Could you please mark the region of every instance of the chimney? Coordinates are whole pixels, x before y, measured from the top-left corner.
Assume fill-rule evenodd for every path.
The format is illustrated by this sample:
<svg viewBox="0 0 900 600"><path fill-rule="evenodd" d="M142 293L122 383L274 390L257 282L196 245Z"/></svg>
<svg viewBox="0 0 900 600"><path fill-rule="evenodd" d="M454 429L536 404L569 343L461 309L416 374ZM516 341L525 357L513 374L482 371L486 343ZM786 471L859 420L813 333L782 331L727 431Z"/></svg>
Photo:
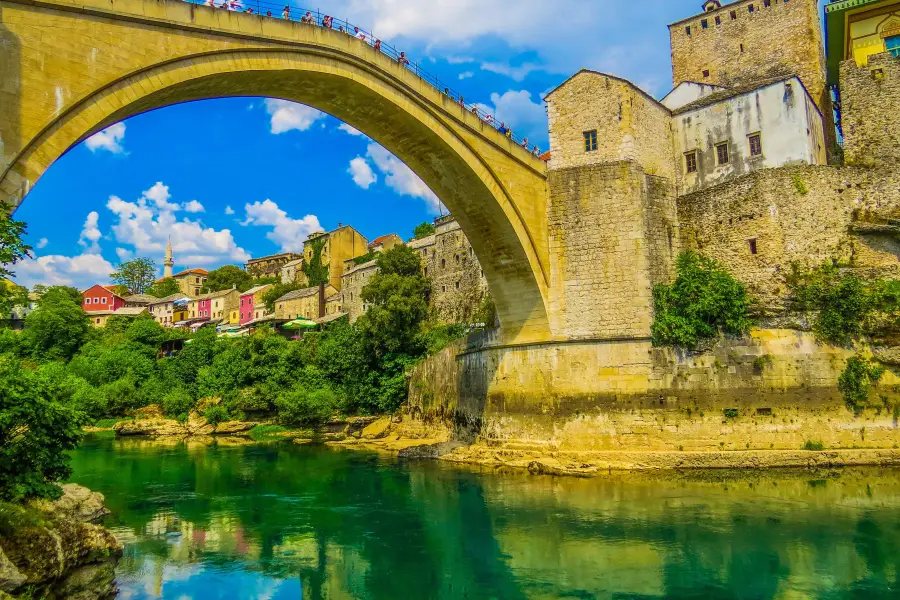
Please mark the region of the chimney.
<svg viewBox="0 0 900 600"><path fill-rule="evenodd" d="M325 313L325 284L320 282L319 287L318 297L319 301L318 314L318 318L324 317Z"/></svg>

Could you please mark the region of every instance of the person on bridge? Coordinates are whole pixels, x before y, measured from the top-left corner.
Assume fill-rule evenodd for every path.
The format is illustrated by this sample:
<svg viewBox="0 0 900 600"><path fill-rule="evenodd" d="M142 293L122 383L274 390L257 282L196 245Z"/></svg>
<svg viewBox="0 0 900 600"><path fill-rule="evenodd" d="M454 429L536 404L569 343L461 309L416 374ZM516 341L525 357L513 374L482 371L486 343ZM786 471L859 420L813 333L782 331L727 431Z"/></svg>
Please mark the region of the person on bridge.
<svg viewBox="0 0 900 600"><path fill-rule="evenodd" d="M322 23L323 27L327 27L327 28L331 29L333 24L333 17L326 15L324 15Z"/></svg>
<svg viewBox="0 0 900 600"><path fill-rule="evenodd" d="M501 124L498 130L501 134L507 134L509 130L508 129L505 124L505 122L501 122Z"/></svg>
<svg viewBox="0 0 900 600"><path fill-rule="evenodd" d="M477 118L479 115L477 106L473 105L471 108L471 111Z"/></svg>
<svg viewBox="0 0 900 600"><path fill-rule="evenodd" d="M301 22L307 24L315 24L315 20L310 11L307 11L305 15L301 18Z"/></svg>
<svg viewBox="0 0 900 600"><path fill-rule="evenodd" d="M405 65L409 65L410 63L404 52L401 51L400 54L397 59L400 64Z"/></svg>
<svg viewBox="0 0 900 600"><path fill-rule="evenodd" d="M366 41L366 34L361 31L360 31L359 27L354 27L354 37L362 41Z"/></svg>
<svg viewBox="0 0 900 600"><path fill-rule="evenodd" d="M522 145L522 147L526 149L527 152L528 146L528 139L529 138L525 137L521 145Z"/></svg>
<svg viewBox="0 0 900 600"><path fill-rule="evenodd" d="M535 145L532 152L535 157L540 156L540 152L539 148Z"/></svg>
<svg viewBox="0 0 900 600"><path fill-rule="evenodd" d="M381 41L380 39L376 39L374 45L374 49L378 51L381 51Z"/></svg>
<svg viewBox="0 0 900 600"><path fill-rule="evenodd" d="M290 19L290 7L286 6L283 11L282 16L283 19Z"/></svg>
<svg viewBox="0 0 900 600"><path fill-rule="evenodd" d="M254 11L252 7L250 7L244 12L247 14L253 15Z"/></svg>

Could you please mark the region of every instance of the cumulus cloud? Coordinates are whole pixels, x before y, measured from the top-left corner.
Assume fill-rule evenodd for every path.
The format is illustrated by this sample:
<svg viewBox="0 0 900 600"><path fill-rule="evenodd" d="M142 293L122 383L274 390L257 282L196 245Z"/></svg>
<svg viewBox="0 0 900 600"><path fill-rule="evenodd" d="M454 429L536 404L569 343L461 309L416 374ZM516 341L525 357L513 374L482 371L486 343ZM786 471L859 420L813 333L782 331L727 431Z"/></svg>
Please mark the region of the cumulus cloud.
<svg viewBox="0 0 900 600"><path fill-rule="evenodd" d="M46 238L40 238L35 247L37 249L42 249L46 247L48 243L48 239Z"/></svg>
<svg viewBox="0 0 900 600"><path fill-rule="evenodd" d="M124 123L117 123L97 133L85 140L85 144L93 153L100 149L106 150L114 154L120 154L125 152L124 148L122 144L125 135L126 127Z"/></svg>
<svg viewBox="0 0 900 600"><path fill-rule="evenodd" d="M510 90L502 94L496 93L491 94L491 105L485 104L478 104L479 108L489 114L493 114L496 121L508 123L518 133L530 136L539 136L546 135L547 127L546 110L542 101L538 98L532 99L532 93L526 90Z"/></svg>
<svg viewBox="0 0 900 600"><path fill-rule="evenodd" d="M85 252L97 254L100 250L98 242L102 236L98 226L99 220L99 213L95 211L91 211L88 215L84 223L78 242L82 247L86 248Z"/></svg>
<svg viewBox="0 0 900 600"><path fill-rule="evenodd" d="M377 181L377 177L368 162L362 157L358 156L351 160L348 171L351 175L353 180L356 185L364 189L368 189L371 185Z"/></svg>
<svg viewBox="0 0 900 600"><path fill-rule="evenodd" d="M125 262L132 259L134 255L130 250L120 247L116 247L116 253L120 261L121 262Z"/></svg>
<svg viewBox="0 0 900 600"><path fill-rule="evenodd" d="M245 205L246 218L241 224L245 226L260 226L273 228L265 236L279 246L282 252L294 252L302 250L304 242L310 233L323 230L316 215L307 215L301 219L293 219L272 200L268 199L264 201Z"/></svg>
<svg viewBox="0 0 900 600"><path fill-rule="evenodd" d="M196 200L192 200L184 205L184 211L191 213L200 213L205 211L204 207L201 203Z"/></svg>
<svg viewBox="0 0 900 600"><path fill-rule="evenodd" d="M345 123L341 123L338 127L338 129L347 133L352 136L361 136L366 137L363 133L351 126Z"/></svg>
<svg viewBox="0 0 900 600"><path fill-rule="evenodd" d="M308 106L284 100L267 98L265 102L266 111L271 116L271 133L278 134L293 130L306 131L317 121L326 117L325 113Z"/></svg>
<svg viewBox="0 0 900 600"><path fill-rule="evenodd" d="M474 76L474 73L470 71L465 71L467 72L460 73L458 76L459 80L464 80L470 78Z"/></svg>
<svg viewBox="0 0 900 600"><path fill-rule="evenodd" d="M228 206L226 206L224 213L227 215L233 215L236 213L235 212L229 204Z"/></svg>
<svg viewBox="0 0 900 600"><path fill-rule="evenodd" d="M522 81L532 72L539 69L538 65L527 63L517 67L512 66L507 64L487 62L481 65L481 69L487 71L499 74L504 75L518 82Z"/></svg>

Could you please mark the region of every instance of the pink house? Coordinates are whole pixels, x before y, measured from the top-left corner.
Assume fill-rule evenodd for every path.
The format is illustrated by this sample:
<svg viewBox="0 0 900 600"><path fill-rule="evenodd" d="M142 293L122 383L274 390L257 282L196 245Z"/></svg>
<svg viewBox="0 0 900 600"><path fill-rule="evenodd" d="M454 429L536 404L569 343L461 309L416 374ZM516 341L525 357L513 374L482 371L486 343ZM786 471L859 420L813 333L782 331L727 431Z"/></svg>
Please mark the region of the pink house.
<svg viewBox="0 0 900 600"><path fill-rule="evenodd" d="M239 322L241 325L267 314L265 307L262 303L262 296L273 284L267 284L265 285L257 286L250 289L240 295L239 316Z"/></svg>
<svg viewBox="0 0 900 600"><path fill-rule="evenodd" d="M254 297L255 293L253 290L249 290L240 296L239 317L239 323L242 325L254 319Z"/></svg>
<svg viewBox="0 0 900 600"><path fill-rule="evenodd" d="M200 298L198 301L198 312L197 314L198 318L211 318L212 311L211 310L211 298Z"/></svg>
<svg viewBox="0 0 900 600"><path fill-rule="evenodd" d="M111 291L109 288L114 286L104 286L97 284L82 292L83 301L81 306L86 312L97 311L115 311L125 306L125 299Z"/></svg>

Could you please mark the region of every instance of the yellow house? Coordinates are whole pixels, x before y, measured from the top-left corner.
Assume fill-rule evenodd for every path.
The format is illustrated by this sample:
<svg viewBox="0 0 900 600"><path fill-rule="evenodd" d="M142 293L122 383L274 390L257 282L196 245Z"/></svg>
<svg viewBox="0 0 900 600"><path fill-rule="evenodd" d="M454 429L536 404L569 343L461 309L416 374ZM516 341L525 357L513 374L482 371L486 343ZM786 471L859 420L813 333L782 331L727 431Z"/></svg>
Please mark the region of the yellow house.
<svg viewBox="0 0 900 600"><path fill-rule="evenodd" d="M148 313L148 309L145 305L141 307L122 307L115 311L109 310L95 311L91 311L87 313L92 326L97 327L105 327L110 317L117 316L136 316Z"/></svg>
<svg viewBox="0 0 900 600"><path fill-rule="evenodd" d="M275 302L275 317L285 319L292 319L301 317L314 320L324 315L324 311L320 309L320 305L324 309L324 298L320 298L320 287L310 287L289 292ZM328 298L337 294L337 290L329 284L324 286L324 297Z"/></svg>
<svg viewBox="0 0 900 600"><path fill-rule="evenodd" d="M825 4L826 51L827 55L828 84L837 85L840 61L854 59L858 66L866 66L870 55L889 51L896 57L900 57L900 0L842 0Z"/></svg>
<svg viewBox="0 0 900 600"><path fill-rule="evenodd" d="M190 298L186 294L180 293L176 293L149 304L150 313L157 322L164 326L173 326L174 323L188 319Z"/></svg>
<svg viewBox="0 0 900 600"><path fill-rule="evenodd" d="M368 252L368 240L354 228L339 223L338 228L330 232L317 232L309 235L304 245L303 257L309 265L312 261L317 247L321 244L321 263L328 268L328 283L338 291L341 287L341 280L345 267L345 261L364 255ZM297 268L295 281L302 284L306 284L308 280L303 272Z"/></svg>

